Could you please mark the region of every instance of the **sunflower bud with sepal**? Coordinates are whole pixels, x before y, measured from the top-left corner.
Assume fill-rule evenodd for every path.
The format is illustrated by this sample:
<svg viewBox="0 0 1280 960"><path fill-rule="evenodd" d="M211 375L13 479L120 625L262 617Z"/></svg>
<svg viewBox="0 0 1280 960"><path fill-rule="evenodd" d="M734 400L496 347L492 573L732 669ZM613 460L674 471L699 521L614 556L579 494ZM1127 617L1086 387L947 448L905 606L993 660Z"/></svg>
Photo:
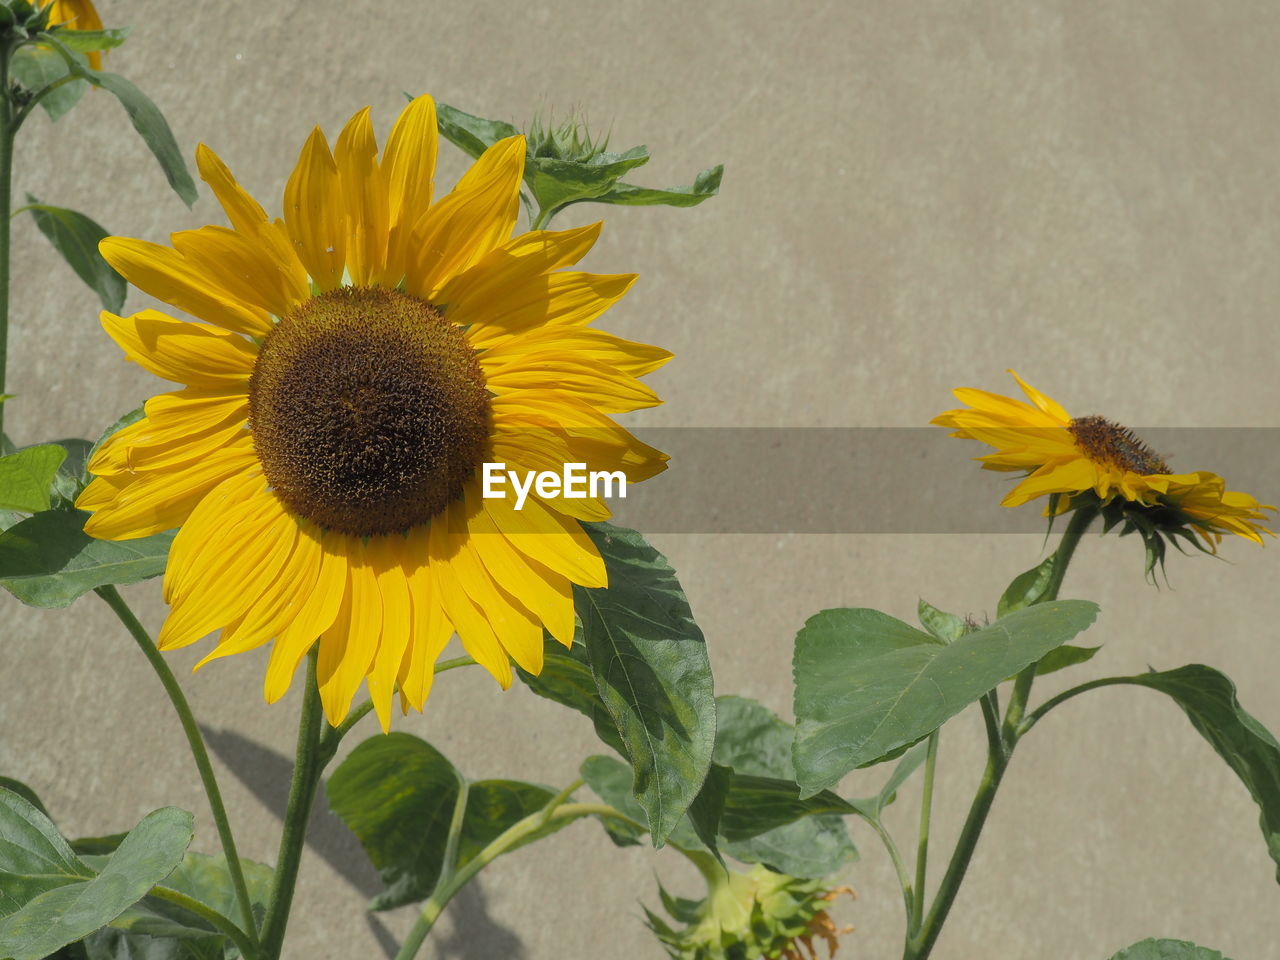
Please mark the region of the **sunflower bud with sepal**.
<svg viewBox="0 0 1280 960"><path fill-rule="evenodd" d="M838 948L837 935L850 932L852 927L838 928L827 911L831 901L841 894L855 895L849 887L830 888L824 881L793 877L757 864L745 873L726 870L718 865L701 871L709 884L708 897L699 901L673 897L659 887L664 908L678 922L686 925L678 930L646 908L647 922L674 960L818 960L817 943L825 943L827 956L833 958Z"/></svg>

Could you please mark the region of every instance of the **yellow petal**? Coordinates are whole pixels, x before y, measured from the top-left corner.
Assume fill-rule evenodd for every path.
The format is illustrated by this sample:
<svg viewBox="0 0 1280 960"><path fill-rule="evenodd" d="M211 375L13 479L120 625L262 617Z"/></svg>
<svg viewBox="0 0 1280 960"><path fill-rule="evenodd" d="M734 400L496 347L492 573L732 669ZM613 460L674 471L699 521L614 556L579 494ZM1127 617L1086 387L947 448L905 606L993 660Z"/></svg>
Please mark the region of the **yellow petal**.
<svg viewBox="0 0 1280 960"><path fill-rule="evenodd" d="M602 221L582 227L560 231L533 231L522 234L504 243L487 254L471 268L453 278L439 292L438 303L460 307L465 304L473 305L472 312L482 314L514 288L560 268L577 263L592 247L600 234Z"/></svg>
<svg viewBox="0 0 1280 960"><path fill-rule="evenodd" d="M1007 371L1013 376L1028 398L1041 410L1063 424L1069 423L1071 418L1060 404L1028 385L1017 373L1011 369Z"/></svg>
<svg viewBox="0 0 1280 960"><path fill-rule="evenodd" d="M273 328L267 311L251 302L238 299L176 250L146 241L121 237L106 237L99 244L99 251L107 262L137 288L197 318L227 329L253 336L263 336Z"/></svg>
<svg viewBox="0 0 1280 960"><path fill-rule="evenodd" d="M381 169L387 185L387 198L389 231L385 269L377 281L386 286L395 286L404 275L409 252L412 227L430 206L433 189L433 179L437 153L437 125L435 105L430 96L423 95L414 99L398 118L390 134L383 153Z"/></svg>
<svg viewBox="0 0 1280 960"><path fill-rule="evenodd" d="M484 304L469 302L446 309L446 316L455 323L468 326L467 337L478 349L496 346L509 338L551 324L586 326L621 298L635 281L636 275L598 275L568 271L563 271L525 282Z"/></svg>
<svg viewBox="0 0 1280 960"><path fill-rule="evenodd" d="M435 302L440 288L456 275L466 270L509 237L518 217L519 192L525 157L525 138L517 136L497 142L486 151L460 180L451 193L429 209L412 229L411 260L406 265L405 289L409 293Z"/></svg>
<svg viewBox="0 0 1280 960"><path fill-rule="evenodd" d="M406 711L410 705L421 712L433 683L435 664L454 633L453 625L446 617L440 600L439 589L429 558L430 534L425 528L418 528L408 534L406 557L413 623L413 639L402 660L398 680L400 686L402 711Z"/></svg>
<svg viewBox="0 0 1280 960"><path fill-rule="evenodd" d="M153 374L165 379L211 389L226 388L247 383L257 358L256 348L243 338L212 326L177 320L153 310L144 310L126 318L102 311L101 321L108 334L119 344L129 358Z"/></svg>
<svg viewBox="0 0 1280 960"><path fill-rule="evenodd" d="M583 358L548 353L535 356L520 356L505 364L484 366L486 385L493 392L500 395L512 391L553 389L582 400L598 410L609 413L626 412L659 405L662 401L653 390L635 378L610 369L602 364Z"/></svg>
<svg viewBox="0 0 1280 960"><path fill-rule="evenodd" d="M352 283L357 286L367 286L373 278L382 274L386 255L388 223L388 187L378 166L377 147L370 119L370 108L366 107L352 117L341 132L335 145L334 156L345 214L346 236L346 261Z"/></svg>
<svg viewBox="0 0 1280 960"><path fill-rule="evenodd" d="M296 617L286 626L273 646L264 681L264 697L267 703L274 703L286 692L298 665L316 640L333 625L348 594L348 566L345 554L346 538L330 534L320 540L321 558L314 588Z"/></svg>
<svg viewBox="0 0 1280 960"><path fill-rule="evenodd" d="M305 143L296 166L286 185L284 199L286 226L297 256L319 289L326 292L342 283L346 251L346 233L337 168L322 130L316 126Z"/></svg>
<svg viewBox="0 0 1280 960"><path fill-rule="evenodd" d="M160 472L141 475L118 490L108 504L100 505L93 497L91 489L111 478L96 478L77 501L80 508L97 510L85 523L85 532L100 539L123 540L146 536L180 526L201 499L218 484L232 475L252 469L258 463L248 436L242 441L237 441L182 470Z"/></svg>
<svg viewBox="0 0 1280 960"><path fill-rule="evenodd" d="M287 315L295 305L307 298L309 291L297 282L299 278L278 261L270 247L251 235L216 226L205 227L171 234L171 242L193 267L212 279L239 300L281 317Z"/></svg>
<svg viewBox="0 0 1280 960"><path fill-rule="evenodd" d="M519 511L515 510L513 502L502 499L483 500L484 508L503 535L519 552L575 583L590 587L601 587L607 585L607 574L599 552L575 520L563 517L549 509L534 497L530 496Z"/></svg>
<svg viewBox="0 0 1280 960"><path fill-rule="evenodd" d="M642 376L664 365L673 355L668 351L658 347L626 340L605 332L587 327L575 327L557 324L541 327L506 340L485 350L477 357L483 370L529 357L538 358L550 353L566 358L581 358L605 365L635 377Z"/></svg>
<svg viewBox="0 0 1280 960"><path fill-rule="evenodd" d="M348 575L350 579L349 602L344 601L345 619L341 611L333 625L322 635L317 662L317 677L322 705L331 725L338 725L349 712L351 701L367 673L375 655L383 623L383 605L376 574L365 545L355 538L349 538L350 547Z"/></svg>
<svg viewBox="0 0 1280 960"><path fill-rule="evenodd" d="M377 650L367 677L369 693L384 733L390 730L391 709L395 683L408 646L414 639L410 593L402 559L401 538L397 536L371 537L366 551L373 563L382 605L382 628Z"/></svg>

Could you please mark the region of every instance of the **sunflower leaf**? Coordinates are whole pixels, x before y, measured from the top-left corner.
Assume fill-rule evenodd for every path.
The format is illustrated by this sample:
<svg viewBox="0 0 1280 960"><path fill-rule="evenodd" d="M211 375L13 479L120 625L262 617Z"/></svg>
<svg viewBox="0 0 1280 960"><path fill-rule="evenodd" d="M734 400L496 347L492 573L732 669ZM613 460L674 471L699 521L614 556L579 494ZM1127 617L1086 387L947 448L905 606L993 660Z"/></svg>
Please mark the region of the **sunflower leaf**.
<svg viewBox="0 0 1280 960"><path fill-rule="evenodd" d="M1109 960L1228 960L1220 952L1199 946L1187 941L1148 938L1114 954Z"/></svg>
<svg viewBox="0 0 1280 960"><path fill-rule="evenodd" d="M48 45L24 45L14 53L11 63L11 70L14 77L21 85L32 93L37 93L49 85L68 76L70 71L64 58ZM45 94L38 102L52 120L56 121L76 105L85 92L86 84L83 80L71 80ZM71 56L84 62L83 54L72 52Z"/></svg>
<svg viewBox="0 0 1280 960"><path fill-rule="evenodd" d="M957 615L940 610L921 598L918 602L918 619L928 632L936 638L946 643L950 643L962 636L966 628L965 619Z"/></svg>
<svg viewBox="0 0 1280 960"><path fill-rule="evenodd" d="M42 204L32 194L27 194L27 210L31 213L39 229L73 269L83 282L97 293L104 308L116 314L122 310L127 291L126 281L105 260L98 251L98 242L109 234L105 229L89 217L69 209Z"/></svg>
<svg viewBox="0 0 1280 960"><path fill-rule="evenodd" d="M1089 647L1064 644L1048 653L1036 666L1036 677L1043 676L1091 660L1101 648L1101 646Z"/></svg>
<svg viewBox="0 0 1280 960"><path fill-rule="evenodd" d="M577 643L569 650L549 635L544 635L544 669L537 675L532 675L517 667L518 676L535 694L575 710L592 720L598 737L607 745L625 757L626 752L617 730L598 693L595 681L582 644Z"/></svg>
<svg viewBox="0 0 1280 960"><path fill-rule="evenodd" d="M805 815L793 821L761 832L757 825L745 826L754 813L737 794L732 801L733 839L725 838L722 816L722 850L744 863L763 863L777 871L798 877L824 877L859 857L842 816L822 813ZM714 761L732 768L735 776L771 777L790 781L794 775L791 757L794 729L766 707L750 699L733 696L717 697L717 730Z"/></svg>
<svg viewBox="0 0 1280 960"><path fill-rule="evenodd" d="M96 872L74 855L49 821L25 801L11 793L0 791L0 820L6 840L0 860L5 898L15 899L18 890L24 901L0 919L0 956L17 960L38 960L112 922L172 872L181 861L194 833L192 814L169 806L155 811L141 821ZM39 882L24 885L23 880Z"/></svg>
<svg viewBox="0 0 1280 960"><path fill-rule="evenodd" d="M443 870L450 826L461 787L466 783L462 774L430 744L409 734L395 732L370 738L357 746L332 775L326 787L330 807L356 835L385 883L385 890L371 901L370 909L384 910L423 900L432 894ZM545 786L517 781L485 780L469 783L454 870L466 864L508 828L543 809L556 794ZM521 846L554 832L571 821L558 817L522 839Z"/></svg>
<svg viewBox="0 0 1280 960"><path fill-rule="evenodd" d="M41 607L65 607L87 591L108 584L129 584L163 574L173 533L166 532L138 539L122 541L97 540L84 533L83 526L88 514L80 511L56 509L37 513L0 533L0 584L25 604Z"/></svg>
<svg viewBox="0 0 1280 960"><path fill-rule="evenodd" d="M437 123L439 133L470 156L476 158L496 142L520 134L512 124L482 118L465 112L439 101L436 105Z"/></svg>
<svg viewBox="0 0 1280 960"><path fill-rule="evenodd" d="M796 735L793 756L802 798L834 785L852 769L877 763L928 734L1004 680L1086 629L1097 615L1096 604L1073 600L1044 603L1010 614L987 627L965 634L948 645L874 609L838 609L825 611L809 619L796 638L794 660Z"/></svg>
<svg viewBox="0 0 1280 960"><path fill-rule="evenodd" d="M1166 694L1184 711L1191 723L1241 780L1260 809L1260 827L1270 856L1277 865L1276 881L1280 883L1280 744L1270 732L1239 704L1234 684L1221 672L1204 665L1192 664L1170 671L1149 673L1126 678L1116 678L1116 682L1145 686Z"/></svg>
<svg viewBox="0 0 1280 960"><path fill-rule="evenodd" d="M26 448L0 458L0 509L32 513L49 509L51 504L50 495L52 485L59 468L67 457L67 451L56 444L46 444Z"/></svg>
<svg viewBox="0 0 1280 960"><path fill-rule="evenodd" d="M86 65L80 65L75 72L93 85L113 94L125 109L133 126L160 165L170 186L190 208L197 198L197 189L170 128L159 108L130 81L120 75L91 69Z"/></svg>
<svg viewBox="0 0 1280 960"><path fill-rule="evenodd" d="M698 794L710 766L716 727L711 670L703 635L693 620L689 605L670 565L639 533L605 523L583 525L602 555L608 572L608 587L593 589L574 587L583 643L599 694L620 735L634 773L633 790L647 816L654 845L661 847Z"/></svg>

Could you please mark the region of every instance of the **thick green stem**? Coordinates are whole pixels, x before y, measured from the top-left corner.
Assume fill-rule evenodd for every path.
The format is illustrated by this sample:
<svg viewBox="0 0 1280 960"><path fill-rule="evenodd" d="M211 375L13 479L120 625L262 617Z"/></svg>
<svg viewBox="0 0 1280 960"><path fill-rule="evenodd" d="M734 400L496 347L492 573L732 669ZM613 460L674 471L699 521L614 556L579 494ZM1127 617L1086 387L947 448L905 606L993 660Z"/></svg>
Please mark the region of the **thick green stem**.
<svg viewBox="0 0 1280 960"><path fill-rule="evenodd" d="M1018 727L1018 737L1025 735L1044 715L1057 706L1074 697L1091 690L1113 685L1132 684L1135 680L1130 677L1108 677L1086 682L1065 691L1051 698L1027 716Z"/></svg>
<svg viewBox="0 0 1280 960"><path fill-rule="evenodd" d="M308 655L304 698L300 719L295 762L270 900L263 926L262 940L264 960L279 960L302 854L309 817L322 770L320 763L320 729L322 717L316 673L316 647Z"/></svg>
<svg viewBox="0 0 1280 960"><path fill-rule="evenodd" d="M924 772L918 840L912 916L908 920L912 930L917 929L922 919L924 910L932 801L940 729L934 731L929 737Z"/></svg>
<svg viewBox="0 0 1280 960"><path fill-rule="evenodd" d="M145 629L114 586L107 585L94 590L110 607L133 637L162 683L185 733L208 801L231 877L244 928L255 942L257 931L241 863L220 791L201 732L184 694L173 673Z"/></svg>

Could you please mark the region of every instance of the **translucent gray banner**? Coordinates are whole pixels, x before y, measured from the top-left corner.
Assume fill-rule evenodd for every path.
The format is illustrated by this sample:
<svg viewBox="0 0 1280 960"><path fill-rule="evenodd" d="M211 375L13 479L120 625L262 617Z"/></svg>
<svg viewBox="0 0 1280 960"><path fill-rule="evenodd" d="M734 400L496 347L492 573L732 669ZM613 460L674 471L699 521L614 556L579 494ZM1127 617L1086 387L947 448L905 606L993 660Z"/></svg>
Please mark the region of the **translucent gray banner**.
<svg viewBox="0 0 1280 960"><path fill-rule="evenodd" d="M1044 497L1013 510L999 505L1023 474L984 470L972 459L992 451L983 444L949 437L945 430L936 428L659 428L634 431L637 438L670 455L669 470L645 482L628 486L626 499L609 499L615 521L646 533L861 533L1045 533ZM1265 503L1280 503L1280 428L1142 428L1134 431L1179 474L1205 469L1224 477L1228 489L1245 491Z"/></svg>

